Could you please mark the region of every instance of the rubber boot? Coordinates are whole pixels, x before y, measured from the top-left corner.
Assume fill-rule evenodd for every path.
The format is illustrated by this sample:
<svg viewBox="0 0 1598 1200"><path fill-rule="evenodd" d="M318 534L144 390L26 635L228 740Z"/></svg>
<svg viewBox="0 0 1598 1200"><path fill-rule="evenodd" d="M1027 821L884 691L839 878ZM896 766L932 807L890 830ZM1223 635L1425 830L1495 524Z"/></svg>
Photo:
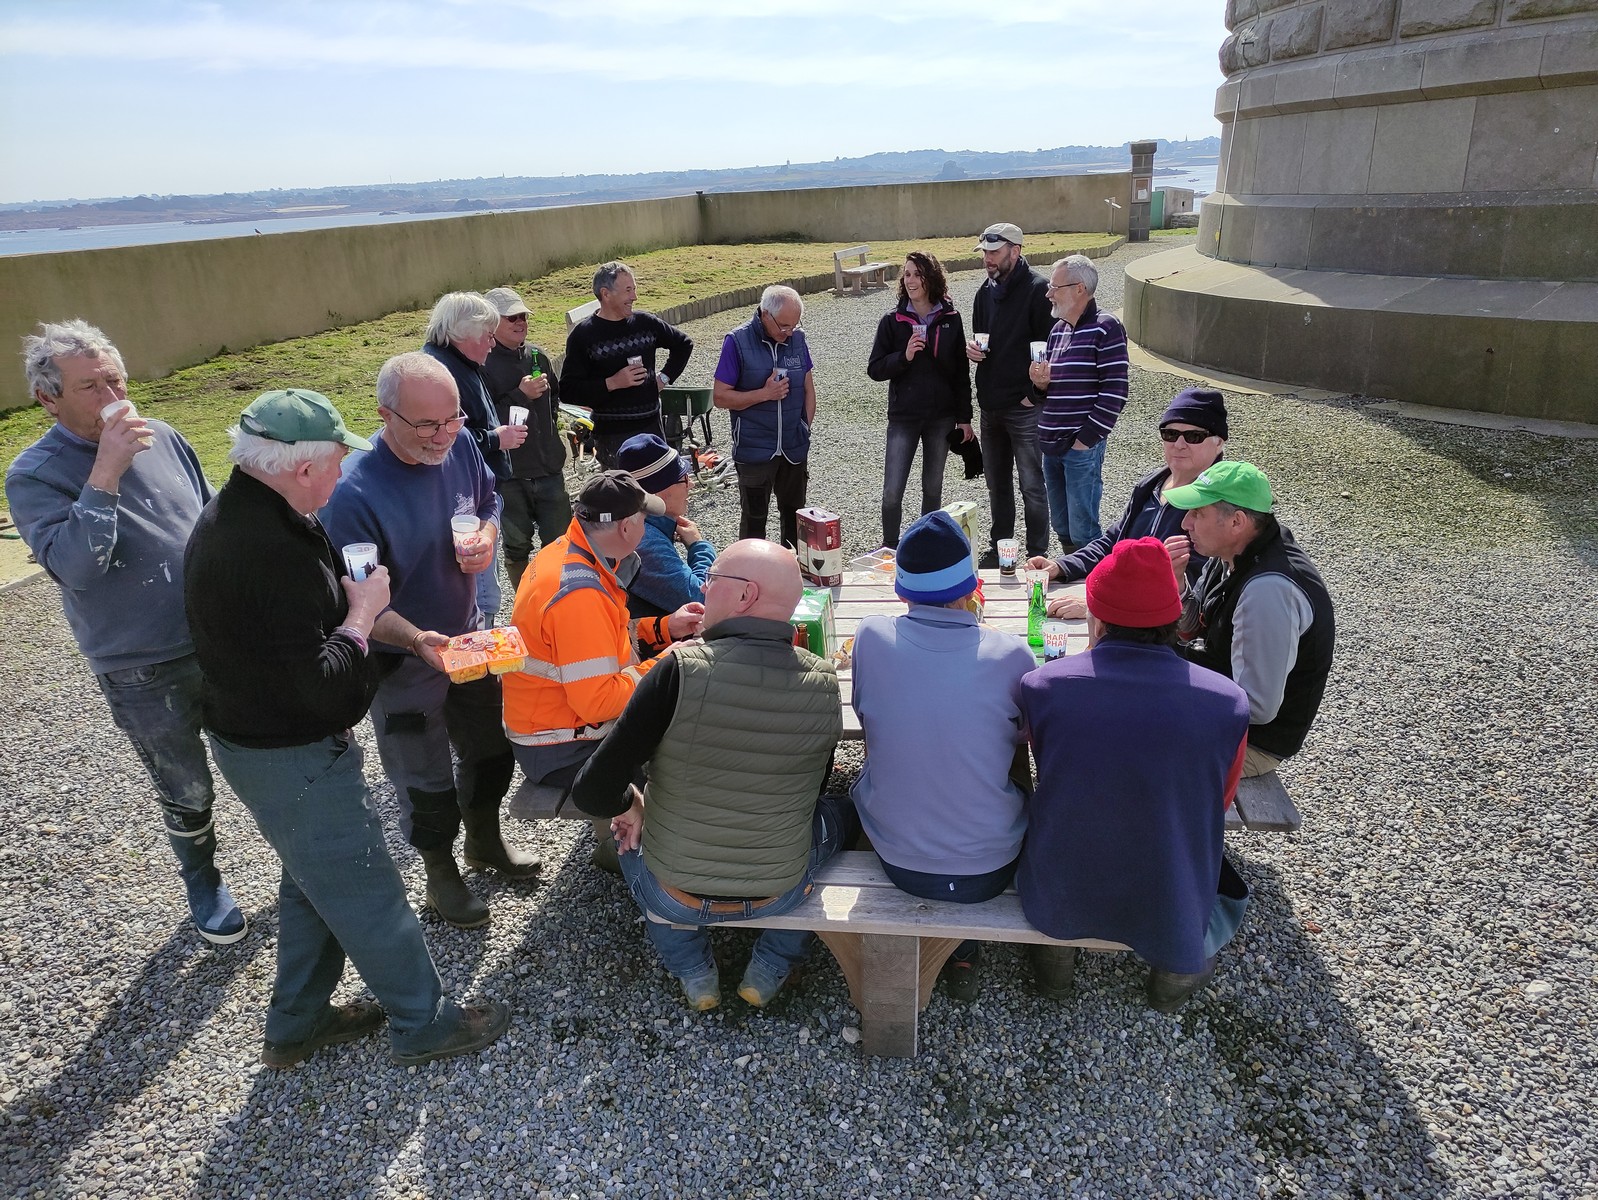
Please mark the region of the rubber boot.
<svg viewBox="0 0 1598 1200"><path fill-rule="evenodd" d="M476 928L488 923L490 916L488 906L465 886L454 858L452 847L446 846L435 849L418 849L426 870L426 901L444 921L459 928Z"/></svg>
<svg viewBox="0 0 1598 1200"><path fill-rule="evenodd" d="M592 857L592 864L602 870L619 877L622 875L616 844L610 828L609 819L596 819L592 822L596 838L596 844Z"/></svg>
<svg viewBox="0 0 1598 1200"><path fill-rule="evenodd" d="M166 828L185 886L188 904L196 929L205 940L218 945L230 944L245 938L248 929L246 919L231 895L215 864L216 844L211 810L197 813L164 812Z"/></svg>
<svg viewBox="0 0 1598 1200"><path fill-rule="evenodd" d="M1168 1014L1174 1014L1180 1011L1192 997L1209 983L1213 976L1216 958L1212 956L1207 962L1204 971L1189 974L1169 972L1151 967L1146 986L1146 994L1149 1006L1157 1011Z"/></svg>
<svg viewBox="0 0 1598 1200"><path fill-rule="evenodd" d="M485 802L463 810L462 817L465 833L463 856L468 866L481 870L493 869L510 879L527 879L536 875L542 865L536 857L507 845L502 836L500 805L496 798L492 804Z"/></svg>

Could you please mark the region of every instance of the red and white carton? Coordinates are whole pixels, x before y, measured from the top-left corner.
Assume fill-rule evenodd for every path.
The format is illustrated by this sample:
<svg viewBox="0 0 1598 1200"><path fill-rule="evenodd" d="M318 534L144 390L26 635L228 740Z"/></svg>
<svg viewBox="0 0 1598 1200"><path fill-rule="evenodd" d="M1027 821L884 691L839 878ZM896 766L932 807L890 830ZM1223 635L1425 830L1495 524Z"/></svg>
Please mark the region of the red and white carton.
<svg viewBox="0 0 1598 1200"><path fill-rule="evenodd" d="M818 586L831 587L842 584L843 560L840 516L817 506L798 510L798 559L803 577Z"/></svg>

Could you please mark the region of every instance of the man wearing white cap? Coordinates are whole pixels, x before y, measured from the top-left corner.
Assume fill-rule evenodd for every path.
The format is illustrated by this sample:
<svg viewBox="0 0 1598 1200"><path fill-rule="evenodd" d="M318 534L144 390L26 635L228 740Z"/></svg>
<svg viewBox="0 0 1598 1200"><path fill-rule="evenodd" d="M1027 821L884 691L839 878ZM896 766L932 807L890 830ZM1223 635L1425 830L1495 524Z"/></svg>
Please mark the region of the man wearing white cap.
<svg viewBox="0 0 1598 1200"><path fill-rule="evenodd" d="M996 542L1015 535L1015 505L1011 466L1021 491L1025 528L1025 551L1028 556L1046 555L1049 545L1049 514L1039 442L1038 418L1042 397L1029 378L1032 343L1045 343L1054 322L1046 278L1032 269L1021 253L1023 233L1014 223L990 224L977 243L989 279L978 289L973 306L973 337L967 347L967 357L976 364L975 383L981 415L981 447L990 500L991 544L980 565L997 568Z"/></svg>

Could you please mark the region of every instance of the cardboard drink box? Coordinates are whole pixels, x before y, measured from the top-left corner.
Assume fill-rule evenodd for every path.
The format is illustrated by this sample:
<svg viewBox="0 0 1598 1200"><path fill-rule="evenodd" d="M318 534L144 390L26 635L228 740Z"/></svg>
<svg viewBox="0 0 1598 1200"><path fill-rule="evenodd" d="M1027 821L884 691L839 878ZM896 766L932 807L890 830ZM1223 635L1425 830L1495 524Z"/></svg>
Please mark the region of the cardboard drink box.
<svg viewBox="0 0 1598 1200"><path fill-rule="evenodd" d="M842 582L843 565L840 517L836 514L816 507L798 509L798 559L803 576L812 583L825 587L839 586Z"/></svg>
<svg viewBox="0 0 1598 1200"><path fill-rule="evenodd" d="M973 563L973 569L977 567L981 557L977 534L978 506L974 501L958 501L948 505L943 509L961 528L970 544Z"/></svg>
<svg viewBox="0 0 1598 1200"><path fill-rule="evenodd" d="M822 658L828 657L837 640L832 595L829 590L806 587L791 619L794 629L794 644L806 648Z"/></svg>

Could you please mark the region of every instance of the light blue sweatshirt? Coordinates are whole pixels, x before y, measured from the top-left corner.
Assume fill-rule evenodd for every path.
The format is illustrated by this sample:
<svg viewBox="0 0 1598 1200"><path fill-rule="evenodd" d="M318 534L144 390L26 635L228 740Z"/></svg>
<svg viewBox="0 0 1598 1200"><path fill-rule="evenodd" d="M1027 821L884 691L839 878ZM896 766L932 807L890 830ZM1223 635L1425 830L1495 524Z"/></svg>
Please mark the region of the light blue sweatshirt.
<svg viewBox="0 0 1598 1200"><path fill-rule="evenodd" d="M869 616L859 624L853 648L852 703L864 730L867 760L852 792L863 825L880 857L894 867L931 874L976 875L998 870L1018 857L1025 829L1023 792L1008 778L1017 744L1021 743L1020 679L1038 665L1024 639L980 625L972 612L915 604L903 616Z"/></svg>

